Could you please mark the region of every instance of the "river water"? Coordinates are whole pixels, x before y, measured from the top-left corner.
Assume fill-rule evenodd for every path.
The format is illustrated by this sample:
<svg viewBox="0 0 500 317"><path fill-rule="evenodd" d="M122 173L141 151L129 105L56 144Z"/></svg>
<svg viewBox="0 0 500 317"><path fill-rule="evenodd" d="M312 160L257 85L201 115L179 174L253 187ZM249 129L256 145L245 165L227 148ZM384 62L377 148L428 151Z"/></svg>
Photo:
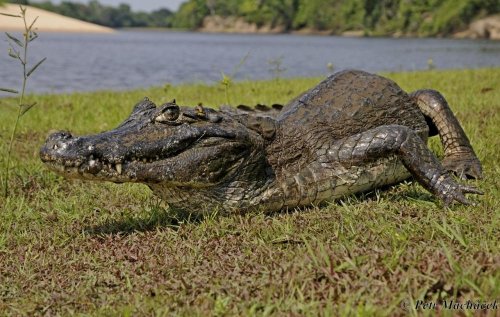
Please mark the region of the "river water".
<svg viewBox="0 0 500 317"><path fill-rule="evenodd" d="M329 36L208 34L204 33L147 31L121 31L114 34L64 34L44 33L34 42L30 49L33 63L46 56L47 60L31 78L28 87L30 92L53 92L90 91L107 89L118 90L187 82L215 83L220 80L222 72L237 79L263 79L276 77L317 76L327 75L333 69L355 68L373 72L390 71L407 71L427 69L431 58L433 67L440 69L500 66L500 41L437 39L350 38ZM0 87L16 88L20 86L20 66L7 55L7 43L0 40Z"/></svg>

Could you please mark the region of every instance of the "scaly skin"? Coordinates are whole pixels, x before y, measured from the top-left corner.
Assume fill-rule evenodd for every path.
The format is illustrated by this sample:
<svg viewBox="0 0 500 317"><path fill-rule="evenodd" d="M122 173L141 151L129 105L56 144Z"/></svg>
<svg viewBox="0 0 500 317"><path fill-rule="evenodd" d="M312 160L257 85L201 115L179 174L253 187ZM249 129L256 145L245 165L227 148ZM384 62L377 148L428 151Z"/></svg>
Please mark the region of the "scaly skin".
<svg viewBox="0 0 500 317"><path fill-rule="evenodd" d="M470 178L479 179L482 177L482 170L481 165L465 133L454 115L445 99L439 92L432 90L418 90L410 95L415 101L431 126L430 128L438 133L442 142L445 157L442 163L446 169L453 172L458 176L464 179Z"/></svg>
<svg viewBox="0 0 500 317"><path fill-rule="evenodd" d="M478 189L457 183L448 173L447 169L474 178L481 178L481 166L465 134L442 96L437 92L425 90L408 95L393 82L382 77L359 71L344 71L331 76L317 86L293 100L279 112L262 107L256 112L243 106L238 109L224 108L218 111L199 106L195 109L180 107L173 102L158 107L146 99L137 105L128 119L114 130L92 136L74 137L65 131L50 135L40 152L41 159L52 169L66 176L86 179L145 183L173 208L199 213L217 209L223 213L242 212L257 209L271 211L322 203L350 194L357 193L399 182L411 176L447 205L455 201L465 204L471 204L465 197L466 193L482 194ZM445 150L444 167L426 145L430 130L439 133Z"/></svg>

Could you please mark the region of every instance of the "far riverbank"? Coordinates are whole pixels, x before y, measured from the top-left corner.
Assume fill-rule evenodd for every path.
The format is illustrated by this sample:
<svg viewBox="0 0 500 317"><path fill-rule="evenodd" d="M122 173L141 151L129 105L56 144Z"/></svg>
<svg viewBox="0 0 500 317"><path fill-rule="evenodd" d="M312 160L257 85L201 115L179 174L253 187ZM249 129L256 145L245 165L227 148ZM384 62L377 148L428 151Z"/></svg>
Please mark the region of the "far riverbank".
<svg viewBox="0 0 500 317"><path fill-rule="evenodd" d="M283 25L273 25L266 24L259 26L254 23L247 22L244 18L231 16L225 17L214 15L204 17L202 26L197 30L201 32L215 33L262 34L278 34L285 33L286 29ZM460 31L451 34L450 38L488 39L491 40L500 40L500 15L492 15L474 21L466 28ZM393 37L397 38L404 37L410 38L421 37L416 34L398 32L390 34L379 34L359 29L340 32L333 30L322 30L307 27L294 30L288 32L292 34L311 35L332 35L352 37L377 36Z"/></svg>

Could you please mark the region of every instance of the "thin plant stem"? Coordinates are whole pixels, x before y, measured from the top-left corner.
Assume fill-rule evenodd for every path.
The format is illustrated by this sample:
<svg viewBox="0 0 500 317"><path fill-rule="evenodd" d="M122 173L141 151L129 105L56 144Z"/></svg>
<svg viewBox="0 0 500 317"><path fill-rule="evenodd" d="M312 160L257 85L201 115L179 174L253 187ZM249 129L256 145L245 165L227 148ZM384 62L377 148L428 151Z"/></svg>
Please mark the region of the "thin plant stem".
<svg viewBox="0 0 500 317"><path fill-rule="evenodd" d="M15 123L11 133L7 156L6 165L6 169L4 189L4 197L7 198L9 193L8 182L9 181L10 169L11 156L14 140L22 113L22 109L28 76L26 71L27 57L28 52L29 38L28 38L30 30L27 25L25 11L22 11L22 17L24 24L25 28L24 37L24 47L23 58L21 62L23 69L23 80L21 93L19 98L18 111Z"/></svg>
<svg viewBox="0 0 500 317"><path fill-rule="evenodd" d="M230 104L228 91L229 87L228 88L229 84L226 84L225 87L225 94L226 104L229 105L230 105Z"/></svg>

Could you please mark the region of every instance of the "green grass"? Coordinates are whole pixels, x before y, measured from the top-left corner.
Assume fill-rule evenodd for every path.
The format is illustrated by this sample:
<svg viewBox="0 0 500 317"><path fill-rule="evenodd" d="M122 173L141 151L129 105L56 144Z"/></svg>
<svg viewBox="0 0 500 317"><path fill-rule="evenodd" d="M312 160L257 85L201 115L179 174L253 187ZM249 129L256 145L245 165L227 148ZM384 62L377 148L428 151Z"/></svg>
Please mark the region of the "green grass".
<svg viewBox="0 0 500 317"><path fill-rule="evenodd" d="M72 314L108 316L156 315L207 316L245 315L310 316L346 315L379 316L404 314L400 304L402 300L470 299L488 301L500 298L500 136L500 69L491 69L387 74L408 91L426 87L440 90L447 98L466 131L483 164L485 179L473 183L486 192L483 197L472 198L480 204L476 207L453 206L447 210L418 184L407 182L388 189L350 197L322 208L268 215L262 213L224 217L214 215L198 221L169 211L144 185L120 185L66 180L48 171L38 159L38 149L50 129L67 129L77 133L92 133L112 128L125 118L135 103L146 95L159 104L176 97L178 104L221 105L226 99L223 87L199 85L171 86L126 92L105 92L27 97L39 104L22 120L13 155L14 173L10 179L11 197L0 199L0 315L67 315ZM321 79L315 78L236 83L230 87L228 96L233 104L284 103ZM8 135L16 113L13 100L0 99L0 153L5 153ZM411 310L412 314L433 315L435 311ZM445 311L444 316L453 316L457 311ZM434 139L431 146L439 151L438 143ZM489 311L491 317L499 312Z"/></svg>

